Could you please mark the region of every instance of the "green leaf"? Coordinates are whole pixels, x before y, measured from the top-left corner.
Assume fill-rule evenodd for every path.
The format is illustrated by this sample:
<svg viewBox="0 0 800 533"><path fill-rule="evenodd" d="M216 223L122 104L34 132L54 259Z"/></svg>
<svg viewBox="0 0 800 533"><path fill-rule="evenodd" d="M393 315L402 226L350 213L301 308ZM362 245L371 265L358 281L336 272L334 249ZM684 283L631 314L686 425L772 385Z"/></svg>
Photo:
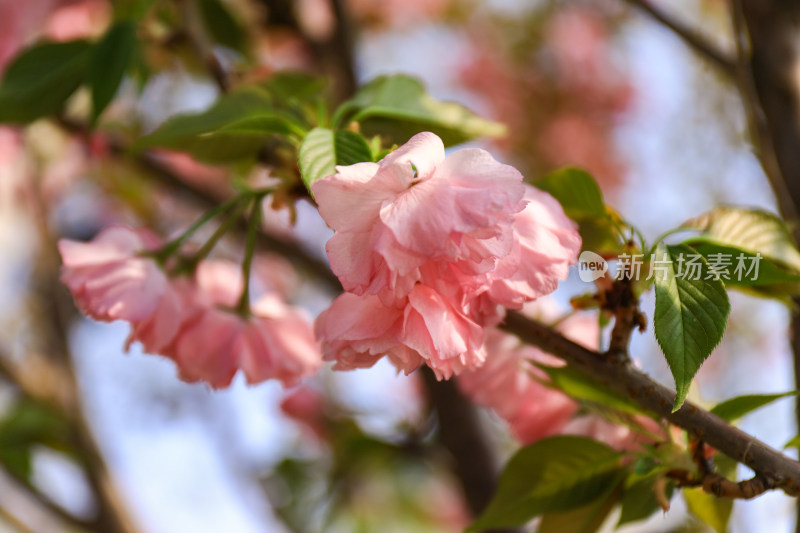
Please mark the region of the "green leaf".
<svg viewBox="0 0 800 533"><path fill-rule="evenodd" d="M682 494L690 513L713 529L718 533L726 533L733 506L733 500L726 498L718 498L705 492L699 488L683 488Z"/></svg>
<svg viewBox="0 0 800 533"><path fill-rule="evenodd" d="M568 366L554 367L538 364L535 365L544 371L551 380L551 384L571 397L577 400L591 402L615 409L619 411L631 414L640 414L644 413L643 409L635 402L614 390L598 382Z"/></svg>
<svg viewBox="0 0 800 533"><path fill-rule="evenodd" d="M598 498L586 505L572 510L558 513L548 513L544 515L536 533L594 533L600 529L619 500L622 494L621 486L624 479L624 472L621 472L617 480L609 484L604 493Z"/></svg>
<svg viewBox="0 0 800 533"><path fill-rule="evenodd" d="M89 56L87 76L87 83L91 89L92 99L91 123L94 124L115 95L124 76L134 57L135 48L137 43L136 32L136 24L129 20L122 20L113 25L101 40L93 46Z"/></svg>
<svg viewBox="0 0 800 533"><path fill-rule="evenodd" d="M582 240L582 249L601 254L614 254L620 250L619 232L614 222L615 213L605 205L601 189L592 176L582 169L567 167L553 172L532 183L538 188L552 195L561 205L567 216L577 222Z"/></svg>
<svg viewBox="0 0 800 533"><path fill-rule="evenodd" d="M457 144L479 137L495 137L503 135L506 130L503 125L481 118L460 104L438 100L430 96L420 80L406 75L392 75L378 77L362 87L351 100L344 103L335 113L334 124L341 125L354 121L360 124L362 133L367 137L378 135L385 136L390 143L402 144L415 134L424 131L430 131L440 136L446 146Z"/></svg>
<svg viewBox="0 0 800 533"><path fill-rule="evenodd" d="M219 98L211 108L202 113L181 115L171 118L154 132L140 139L136 144L135 148L140 150L154 147L162 147L189 153L199 160L214 163L226 162L255 156L269 137L275 134L288 135L296 131L295 127L283 112L275 109L268 93L261 88L253 87L243 87Z"/></svg>
<svg viewBox="0 0 800 533"><path fill-rule="evenodd" d="M796 249L791 233L784 222L777 216L766 211L755 209L748 209L726 206L717 208L701 216L683 223L683 227L694 228L704 231L702 238L714 243L734 247L754 254L758 253L767 258L782 264L800 273L800 252Z"/></svg>
<svg viewBox="0 0 800 533"><path fill-rule="evenodd" d="M796 448L800 448L800 435L797 435L791 439L785 444L783 448L788 448L792 447Z"/></svg>
<svg viewBox="0 0 800 533"><path fill-rule="evenodd" d="M54 411L39 404L29 401L20 401L13 408L0 422L0 463L12 474L23 479L28 479L31 473L31 453L33 445L44 445L56 450L65 451L70 451L70 428L64 418Z"/></svg>
<svg viewBox="0 0 800 533"><path fill-rule="evenodd" d="M251 136L264 138L262 137L272 134L282 134L286 135L290 133L300 134L305 133L300 130L296 129L294 125L282 116L279 116L273 113L256 113L254 114L232 122L220 128L215 132L209 135L220 136L226 135L247 137Z"/></svg>
<svg viewBox="0 0 800 533"><path fill-rule="evenodd" d="M736 247L722 245L702 239L690 239L682 243L692 247L705 258L712 268L719 273L726 286L746 286L750 287L771 286L777 286L800 291L800 274L787 269L775 261L763 256L759 257L754 253Z"/></svg>
<svg viewBox="0 0 800 533"><path fill-rule="evenodd" d="M310 102L322 96L326 83L325 79L302 72L286 71L282 71L273 75L265 82L261 85L272 97L275 101L277 105L292 106Z"/></svg>
<svg viewBox="0 0 800 533"><path fill-rule="evenodd" d="M655 274L655 304L654 325L655 335L669 365L676 383L676 395L673 412L683 404L692 379L711 352L720 341L725 329L730 308L728 297L722 282L714 279L706 279L709 275L708 263L690 248L684 245L667 246L659 245L653 262ZM698 257L696 274L688 269L686 261L693 256ZM683 263L683 273L678 270Z"/></svg>
<svg viewBox="0 0 800 533"><path fill-rule="evenodd" d="M791 304L791 296L800 295L800 274L785 267L781 263L763 256L734 247L721 245L704 238L693 238L683 242L692 247L700 254L704 256L712 269L718 272L726 287L733 288L754 296L774 299Z"/></svg>
<svg viewBox="0 0 800 533"><path fill-rule="evenodd" d="M732 422L755 410L765 406L779 399L791 396L796 395L798 391L790 391L790 392L771 394L763 394L743 395L725 401L715 406L710 412L728 422Z"/></svg>
<svg viewBox="0 0 800 533"><path fill-rule="evenodd" d="M83 82L85 78L89 52L91 45L83 40L57 43L41 43L26 49L15 58L8 68L0 84L0 122L25 124L46 116L54 115L61 111L66 101Z"/></svg>
<svg viewBox="0 0 800 533"><path fill-rule="evenodd" d="M621 514L617 525L621 526L628 523L647 519L656 512L661 509L656 493L655 482L656 484L656 476L651 476L642 477L634 476L634 481L627 486L622 497L622 503ZM670 481L666 487L666 492L665 496L669 499L672 495L674 486Z"/></svg>
<svg viewBox="0 0 800 533"><path fill-rule="evenodd" d="M308 133L300 146L298 158L302 179L310 191L313 183L319 179L335 173L335 165L349 165L361 162L371 161L372 155L369 145L363 137L357 133L346 130L335 131L324 128L315 128Z"/></svg>
<svg viewBox="0 0 800 533"><path fill-rule="evenodd" d="M600 187L589 173L581 169L567 167L553 172L532 184L538 188L550 194L559 201L568 217L576 220L585 217L606 217L606 208Z"/></svg>
<svg viewBox="0 0 800 533"><path fill-rule="evenodd" d="M622 455L606 445L585 437L569 436L558 436L542 440L521 449L511 458L501 476L496 494L480 518L470 527L468 531L480 531L491 528L520 526L539 514L568 511L588 504L603 494L620 474Z"/></svg>
<svg viewBox="0 0 800 533"><path fill-rule="evenodd" d="M240 23L238 22L220 0L199 0L198 6L204 24L214 41L233 50L242 51L246 40L246 34Z"/></svg>

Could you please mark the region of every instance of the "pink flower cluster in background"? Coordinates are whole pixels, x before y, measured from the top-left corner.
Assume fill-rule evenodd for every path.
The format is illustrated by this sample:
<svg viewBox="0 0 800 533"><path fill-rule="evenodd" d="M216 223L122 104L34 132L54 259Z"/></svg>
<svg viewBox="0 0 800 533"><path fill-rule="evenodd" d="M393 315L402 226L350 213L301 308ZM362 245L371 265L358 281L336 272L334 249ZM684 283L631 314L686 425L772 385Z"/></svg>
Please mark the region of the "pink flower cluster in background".
<svg viewBox="0 0 800 533"><path fill-rule="evenodd" d="M618 450L640 451L642 445L666 437L664 430L656 421L643 415L636 415L626 425L620 420L614 423L597 414L581 413L579 403L556 388L550 386L547 374L535 364L553 367L563 366L564 362L532 346L522 344L517 338L494 327L486 328L487 361L482 367L464 372L456 378L459 387L474 403L489 408L508 423L511 433L522 444L529 444L556 434L573 434L587 436L603 442ZM563 335L591 350L597 350L600 331L598 317L592 313L571 314L556 327ZM525 314L542 320L553 321L559 314L551 299L541 299L525 307Z"/></svg>
<svg viewBox="0 0 800 533"><path fill-rule="evenodd" d="M487 152L477 149L462 150L446 158L443 143L434 133L420 133L378 163L362 163L337 169L337 174L318 180L312 187L322 216L335 233L326 246L332 268L346 289L318 319L316 326L326 360L336 360L335 369L367 368L385 355L401 370L408 374L424 362L442 379L482 365L486 358L484 327L501 321L504 307L520 309L523 304L553 291L576 260L581 242L574 223L565 216L559 204L547 194L523 184L520 172L495 160Z"/></svg>
<svg viewBox="0 0 800 533"><path fill-rule="evenodd" d="M209 260L201 261L192 277L169 278L154 260L141 253L159 248L160 241L147 231L113 226L101 232L92 242L84 243L61 239L59 246L63 262L62 279L72 293L79 308L90 317L103 321L124 320L132 325L128 345L138 340L147 352L168 356L176 362L182 379L189 381L204 381L216 388L228 386L236 372L241 368L249 384L272 378L278 379L286 385L294 384L301 377L315 371L320 363L319 350L309 321L303 312L287 305L277 294L267 293L251 304L251 316L243 317L233 311L242 290L243 280L239 267L227 261Z"/></svg>

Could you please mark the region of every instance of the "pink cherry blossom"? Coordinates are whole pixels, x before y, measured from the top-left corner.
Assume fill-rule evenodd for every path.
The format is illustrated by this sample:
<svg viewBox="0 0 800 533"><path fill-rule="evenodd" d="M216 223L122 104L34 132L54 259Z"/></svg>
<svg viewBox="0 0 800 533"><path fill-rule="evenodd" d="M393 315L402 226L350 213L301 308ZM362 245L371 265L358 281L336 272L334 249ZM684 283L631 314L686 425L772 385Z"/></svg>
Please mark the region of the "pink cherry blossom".
<svg viewBox="0 0 800 533"><path fill-rule="evenodd" d="M581 242L574 223L566 217L557 201L547 194L522 184L522 176L513 168L495 161L487 152L470 148L445 157L442 141L432 133L420 133L378 163L363 163L337 168L337 172L312 185L322 216L335 233L326 246L332 267L347 293L336 299L329 310L318 317L317 330L326 359L337 361L335 369L351 369L371 366L384 355L406 374L425 362L441 380L481 365L486 357L483 328L501 321L504 307L521 308L523 304L553 291L576 260Z"/></svg>
<svg viewBox="0 0 800 533"><path fill-rule="evenodd" d="M511 225L515 214L524 207L522 177L514 168L497 162L486 151L475 149L464 150L445 158L443 142L432 133L424 132L417 135L378 163L362 163L346 167L337 167L337 173L318 181L312 186L323 218L336 233L326 246L332 267L346 290L358 294L379 294L385 302L395 302L408 294L421 275L418 269L428 261L457 262L467 272L485 272L491 269L499 256L507 254L513 246Z"/></svg>
<svg viewBox="0 0 800 533"><path fill-rule="evenodd" d="M109 321L120 319L130 321L142 320L152 315L168 285L167 277L153 259L140 255L145 251L154 249L158 243L156 238L144 230L134 230L124 227L116 226L105 229L91 242L85 243L62 239L58 244L63 263L61 279L71 291L78 307L86 314L98 320Z"/></svg>
<svg viewBox="0 0 800 533"><path fill-rule="evenodd" d="M460 374L457 381L462 391L476 403L490 408L508 423L513 434L520 442L527 444L562 431L577 410L577 404L566 395L543 384L538 380L546 380L545 373L533 365L532 361L553 365L554 360L536 348L523 345L514 337L494 328L486 328L486 350L488 354L485 365Z"/></svg>
<svg viewBox="0 0 800 533"><path fill-rule="evenodd" d="M424 285L416 285L408 297L404 307L387 306L377 296L346 293L339 296L330 307L318 317L316 325L317 336L322 340L325 359L337 361L333 369L344 370L370 367L385 355L400 370L408 374L425 362L440 379L445 379L467 368L480 365L486 357L483 342L483 328L464 315L439 293Z"/></svg>
<svg viewBox="0 0 800 533"><path fill-rule="evenodd" d="M372 367L381 357L386 356L396 367L407 375L417 368L424 360L416 351L400 342L403 328L403 309L384 305L377 296L369 295L357 295L350 293L343 293L336 298L328 309L322 312L317 319L315 326L317 336L323 343L323 354L325 359L335 361L334 370L347 370Z"/></svg>
<svg viewBox="0 0 800 533"><path fill-rule="evenodd" d="M177 279L172 281L165 289L159 300L155 309L151 315L143 319L131 323L131 331L125 345L126 352L135 340L140 342L145 352L156 354L163 354L167 352L184 323L194 312L192 296L193 287L186 279Z"/></svg>
<svg viewBox="0 0 800 533"><path fill-rule="evenodd" d="M532 364L538 363L550 366L563 366L563 362L537 348L521 344L517 338L494 328L486 328L486 362L482 367L472 369L459 375L457 381L462 391L476 403L490 408L508 423L513 434L520 442L527 444L564 431L569 425L578 408L577 403L561 392L546 385L548 379L544 371ZM571 316L559 324L559 330L566 336L590 349L597 348L599 329L596 317L584 313ZM525 310L527 314L541 318L554 319L557 314L556 307L551 299L542 299L528 305Z"/></svg>
<svg viewBox="0 0 800 533"><path fill-rule="evenodd" d="M159 352L174 359L178 366L181 378L187 381L205 381L215 388L221 388L229 385L237 371L241 369L248 383L259 383L268 379L278 379L286 385L293 385L303 376L310 374L318 368L321 358L309 318L300 311L287 305L276 294L265 294L251 305L251 316L243 317L233 311L240 295L243 284L239 267L227 261L206 260L198 264L190 304L194 306L189 317L182 324L173 341Z"/></svg>
<svg viewBox="0 0 800 533"><path fill-rule="evenodd" d="M299 310L289 306L275 293L264 294L251 305L251 316L244 317L234 311L243 287L240 266L225 261L209 260L200 262L192 279L181 277L170 279L155 261L141 253L158 247L158 240L146 231L111 226L89 243L60 240L59 245L63 261L62 280L72 293L79 308L95 319L107 321L121 319L132 323L126 347L138 340L146 352L169 356L177 363L180 375L186 381L204 381L217 388L227 386L240 368L250 384L274 378L290 386L319 366L321 358L309 317Z"/></svg>
<svg viewBox="0 0 800 533"><path fill-rule="evenodd" d="M526 187L525 198L528 202L524 210L516 216L513 225L515 237L513 252L502 259L502 264L497 270L499 275L493 277L487 296L494 302L509 308L520 309L525 302L534 300L555 290L560 280L566 279L570 265L574 264L581 247L581 239L577 231L577 224L567 218L558 202L550 195L532 187Z"/></svg>

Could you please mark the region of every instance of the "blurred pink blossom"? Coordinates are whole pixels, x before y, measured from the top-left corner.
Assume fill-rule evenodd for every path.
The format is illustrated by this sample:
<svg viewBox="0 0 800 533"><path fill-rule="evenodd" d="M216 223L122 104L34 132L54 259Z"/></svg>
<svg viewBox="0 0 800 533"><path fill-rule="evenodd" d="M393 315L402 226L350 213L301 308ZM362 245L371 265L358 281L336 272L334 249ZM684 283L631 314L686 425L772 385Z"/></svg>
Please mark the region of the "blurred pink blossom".
<svg viewBox="0 0 800 533"><path fill-rule="evenodd" d="M168 284L167 278L153 259L142 256L141 252L154 249L158 244L157 239L147 231L117 226L105 229L89 244L62 239L58 244L63 262L61 279L71 291L79 308L86 314L98 320L109 321L121 319L132 322L144 319L152 315Z"/></svg>
<svg viewBox="0 0 800 533"><path fill-rule="evenodd" d="M97 37L105 30L112 17L112 8L109 2L105 0L80 0L71 2L59 2L63 5L52 12L45 22L44 28L45 33L50 40L64 41L89 37Z"/></svg>
<svg viewBox="0 0 800 533"><path fill-rule="evenodd" d="M90 317L105 321L121 319L130 322L132 329L126 345L139 340L147 352L168 356L177 363L181 378L187 381L204 381L217 388L229 385L236 372L241 369L249 383L258 383L270 379L278 379L286 385L293 385L302 377L316 370L322 360L309 317L301 311L287 305L276 293L265 293L251 304L251 315L243 316L234 310L243 288L241 269L233 263L214 260L201 261L192 278L179 277L170 279L155 260L141 253L159 247L159 240L145 230L134 230L123 227L111 227L100 233L92 242L82 243L63 239L58 243L63 262L62 280L70 289L79 308Z"/></svg>
<svg viewBox="0 0 800 533"><path fill-rule="evenodd" d="M453 0L349 0L348 5L353 13L363 24L375 26L400 26L412 24L418 24L426 20L436 19L442 17L453 2Z"/></svg>
<svg viewBox="0 0 800 533"><path fill-rule="evenodd" d="M557 367L564 365L562 361L532 346L521 344L517 338L496 328L486 328L486 343L487 359L483 366L461 374L457 381L462 391L476 403L490 408L508 423L513 435L524 445L562 432L578 409L577 403L561 392L547 385L548 378L544 371L536 367L534 363ZM599 329L596 317L589 314L576 314L570 316L560 323L558 328L565 336L591 349L597 349ZM524 312L529 315L547 321L557 319L558 308L551 299L544 298L528 304Z"/></svg>
<svg viewBox="0 0 800 533"><path fill-rule="evenodd" d="M325 408L324 405L324 399L319 391L309 386L300 386L285 395L280 404L280 408L285 415L302 425L320 440L324 440L327 436Z"/></svg>
<svg viewBox="0 0 800 533"><path fill-rule="evenodd" d="M534 366L532 362L560 365L559 361L533 347L522 345L517 338L494 328L487 328L486 335L487 360L483 366L461 374L457 380L462 391L476 403L490 408L507 421L514 436L521 442L527 444L558 433L565 427L577 409L577 404L566 395L540 382L547 379L543 371Z"/></svg>
<svg viewBox="0 0 800 533"><path fill-rule="evenodd" d="M563 433L587 436L605 443L615 449L622 451L642 451L642 445L649 444L659 437L665 438L664 431L656 421L646 416L637 416L634 422L639 428L635 429L627 425L613 423L597 415L586 415L573 419L565 429Z"/></svg>
<svg viewBox="0 0 800 533"><path fill-rule="evenodd" d="M176 360L182 380L191 381L205 381L215 388L227 387L238 370L242 370L248 383L252 384L271 379L278 379L286 385L293 385L303 376L315 372L321 361L318 346L313 334L309 317L300 311L287 305L276 294L265 294L251 304L252 316L242 317L233 311L244 285L239 267L231 262L207 259L199 264L189 293L188 310L172 341L159 352ZM142 338L143 343L147 349L149 338Z"/></svg>

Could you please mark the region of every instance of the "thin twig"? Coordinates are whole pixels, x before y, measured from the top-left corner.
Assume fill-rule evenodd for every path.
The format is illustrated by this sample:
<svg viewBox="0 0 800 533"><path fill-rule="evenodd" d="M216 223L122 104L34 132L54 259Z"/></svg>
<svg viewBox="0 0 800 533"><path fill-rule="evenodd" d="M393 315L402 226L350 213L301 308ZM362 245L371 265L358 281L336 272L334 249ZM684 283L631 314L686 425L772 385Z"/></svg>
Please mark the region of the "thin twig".
<svg viewBox="0 0 800 533"><path fill-rule="evenodd" d="M24 522L8 509L0 503L0 517L2 517L5 522L20 533L37 533Z"/></svg>
<svg viewBox="0 0 800 533"><path fill-rule="evenodd" d="M647 0L625 0L628 4L632 5L645 12L677 35L692 49L719 69L726 76L733 78L735 74L735 62L729 55L719 49L705 38L686 25L674 19L658 8L654 6Z"/></svg>

